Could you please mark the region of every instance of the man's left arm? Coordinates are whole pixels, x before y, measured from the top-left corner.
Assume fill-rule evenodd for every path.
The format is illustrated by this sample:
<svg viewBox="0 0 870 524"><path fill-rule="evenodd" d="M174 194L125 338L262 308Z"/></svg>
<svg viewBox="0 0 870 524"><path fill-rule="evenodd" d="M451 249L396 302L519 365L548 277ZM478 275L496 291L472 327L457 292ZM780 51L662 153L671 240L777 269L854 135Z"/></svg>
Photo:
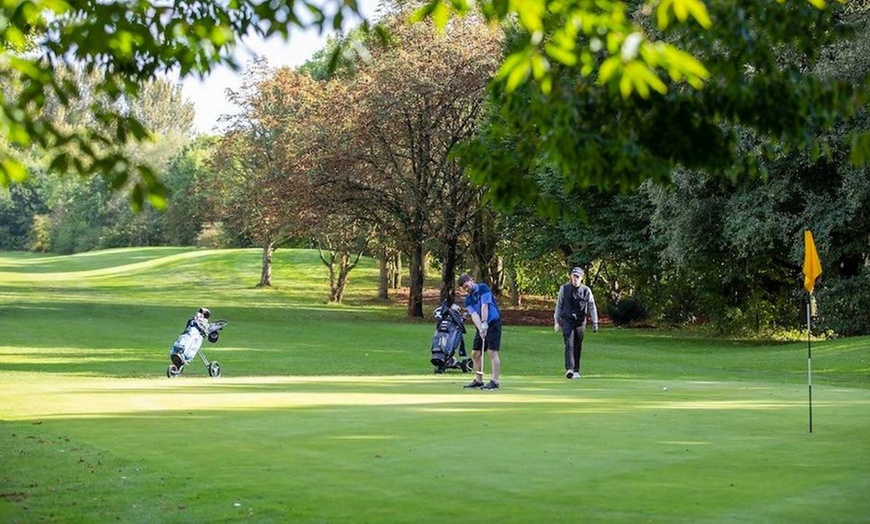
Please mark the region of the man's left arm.
<svg viewBox="0 0 870 524"><path fill-rule="evenodd" d="M592 291L590 288L589 293L589 298L587 306L588 311L591 317L593 325L593 332L597 332L599 325L599 321L597 309Z"/></svg>

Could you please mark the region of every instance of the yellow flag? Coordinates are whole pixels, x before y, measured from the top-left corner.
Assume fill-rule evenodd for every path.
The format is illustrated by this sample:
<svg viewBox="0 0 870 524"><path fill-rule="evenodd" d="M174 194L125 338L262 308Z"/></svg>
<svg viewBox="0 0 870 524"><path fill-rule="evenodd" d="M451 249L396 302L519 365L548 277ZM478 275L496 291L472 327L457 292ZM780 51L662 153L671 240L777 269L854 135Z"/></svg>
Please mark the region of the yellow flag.
<svg viewBox="0 0 870 524"><path fill-rule="evenodd" d="M816 279L822 274L822 269L811 231L807 229L805 232L805 255L803 267L803 272L805 276L804 282L804 286L809 293L813 292Z"/></svg>

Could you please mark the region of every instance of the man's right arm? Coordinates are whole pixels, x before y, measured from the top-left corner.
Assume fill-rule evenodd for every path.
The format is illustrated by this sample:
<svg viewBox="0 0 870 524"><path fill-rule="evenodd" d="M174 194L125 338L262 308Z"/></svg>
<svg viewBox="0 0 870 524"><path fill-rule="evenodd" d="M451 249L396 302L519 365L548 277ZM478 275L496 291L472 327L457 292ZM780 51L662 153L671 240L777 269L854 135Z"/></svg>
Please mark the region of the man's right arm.
<svg viewBox="0 0 870 524"><path fill-rule="evenodd" d="M563 306L563 296L562 298L563 287L560 287L557 297L557 301L554 313L554 330L558 332L560 325L559 321L561 317Z"/></svg>

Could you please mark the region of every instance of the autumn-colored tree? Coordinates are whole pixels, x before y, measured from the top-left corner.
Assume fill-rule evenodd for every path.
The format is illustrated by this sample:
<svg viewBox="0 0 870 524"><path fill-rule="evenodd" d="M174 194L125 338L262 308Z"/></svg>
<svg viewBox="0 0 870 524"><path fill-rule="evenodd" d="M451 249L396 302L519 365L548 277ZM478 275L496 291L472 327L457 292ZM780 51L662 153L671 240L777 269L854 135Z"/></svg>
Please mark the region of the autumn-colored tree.
<svg viewBox="0 0 870 524"><path fill-rule="evenodd" d="M262 248L262 270L258 286L271 286L272 257L275 247L305 229L305 221L310 219L305 204L308 186L298 138L307 125L305 118L315 86L314 81L306 75L297 74L287 68L273 71L262 61L252 66L240 91L231 93L231 99L243 110L231 118L229 130L221 141L213 163L224 174L221 191L214 196L222 206L220 213L222 219Z"/></svg>
<svg viewBox="0 0 870 524"><path fill-rule="evenodd" d="M455 145L474 134L484 99L487 82L496 69L502 33L472 17L456 20L439 33L429 24L408 24L406 16L398 15L387 22L395 39L395 46L373 47L372 60L346 82L346 91L333 104L332 121L324 122L332 141L325 141L320 159L320 183L331 185L338 200L364 210L368 217L390 236L398 240L403 251L410 253L408 317L422 317L425 243L450 228L446 245L454 245L463 221L453 210L466 213L473 192L452 156Z"/></svg>

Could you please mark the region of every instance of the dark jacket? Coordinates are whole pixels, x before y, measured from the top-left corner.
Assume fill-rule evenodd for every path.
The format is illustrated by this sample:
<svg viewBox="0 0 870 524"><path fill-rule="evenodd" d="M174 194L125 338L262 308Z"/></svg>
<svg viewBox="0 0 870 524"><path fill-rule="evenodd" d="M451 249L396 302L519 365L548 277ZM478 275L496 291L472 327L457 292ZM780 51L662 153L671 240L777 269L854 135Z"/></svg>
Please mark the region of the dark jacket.
<svg viewBox="0 0 870 524"><path fill-rule="evenodd" d="M582 326L586 324L587 315L591 316L593 324L598 324L598 315L593 294L588 286L582 284L578 287L574 287L570 282L561 287L557 301L556 308L554 314L554 320L563 325L578 326Z"/></svg>

